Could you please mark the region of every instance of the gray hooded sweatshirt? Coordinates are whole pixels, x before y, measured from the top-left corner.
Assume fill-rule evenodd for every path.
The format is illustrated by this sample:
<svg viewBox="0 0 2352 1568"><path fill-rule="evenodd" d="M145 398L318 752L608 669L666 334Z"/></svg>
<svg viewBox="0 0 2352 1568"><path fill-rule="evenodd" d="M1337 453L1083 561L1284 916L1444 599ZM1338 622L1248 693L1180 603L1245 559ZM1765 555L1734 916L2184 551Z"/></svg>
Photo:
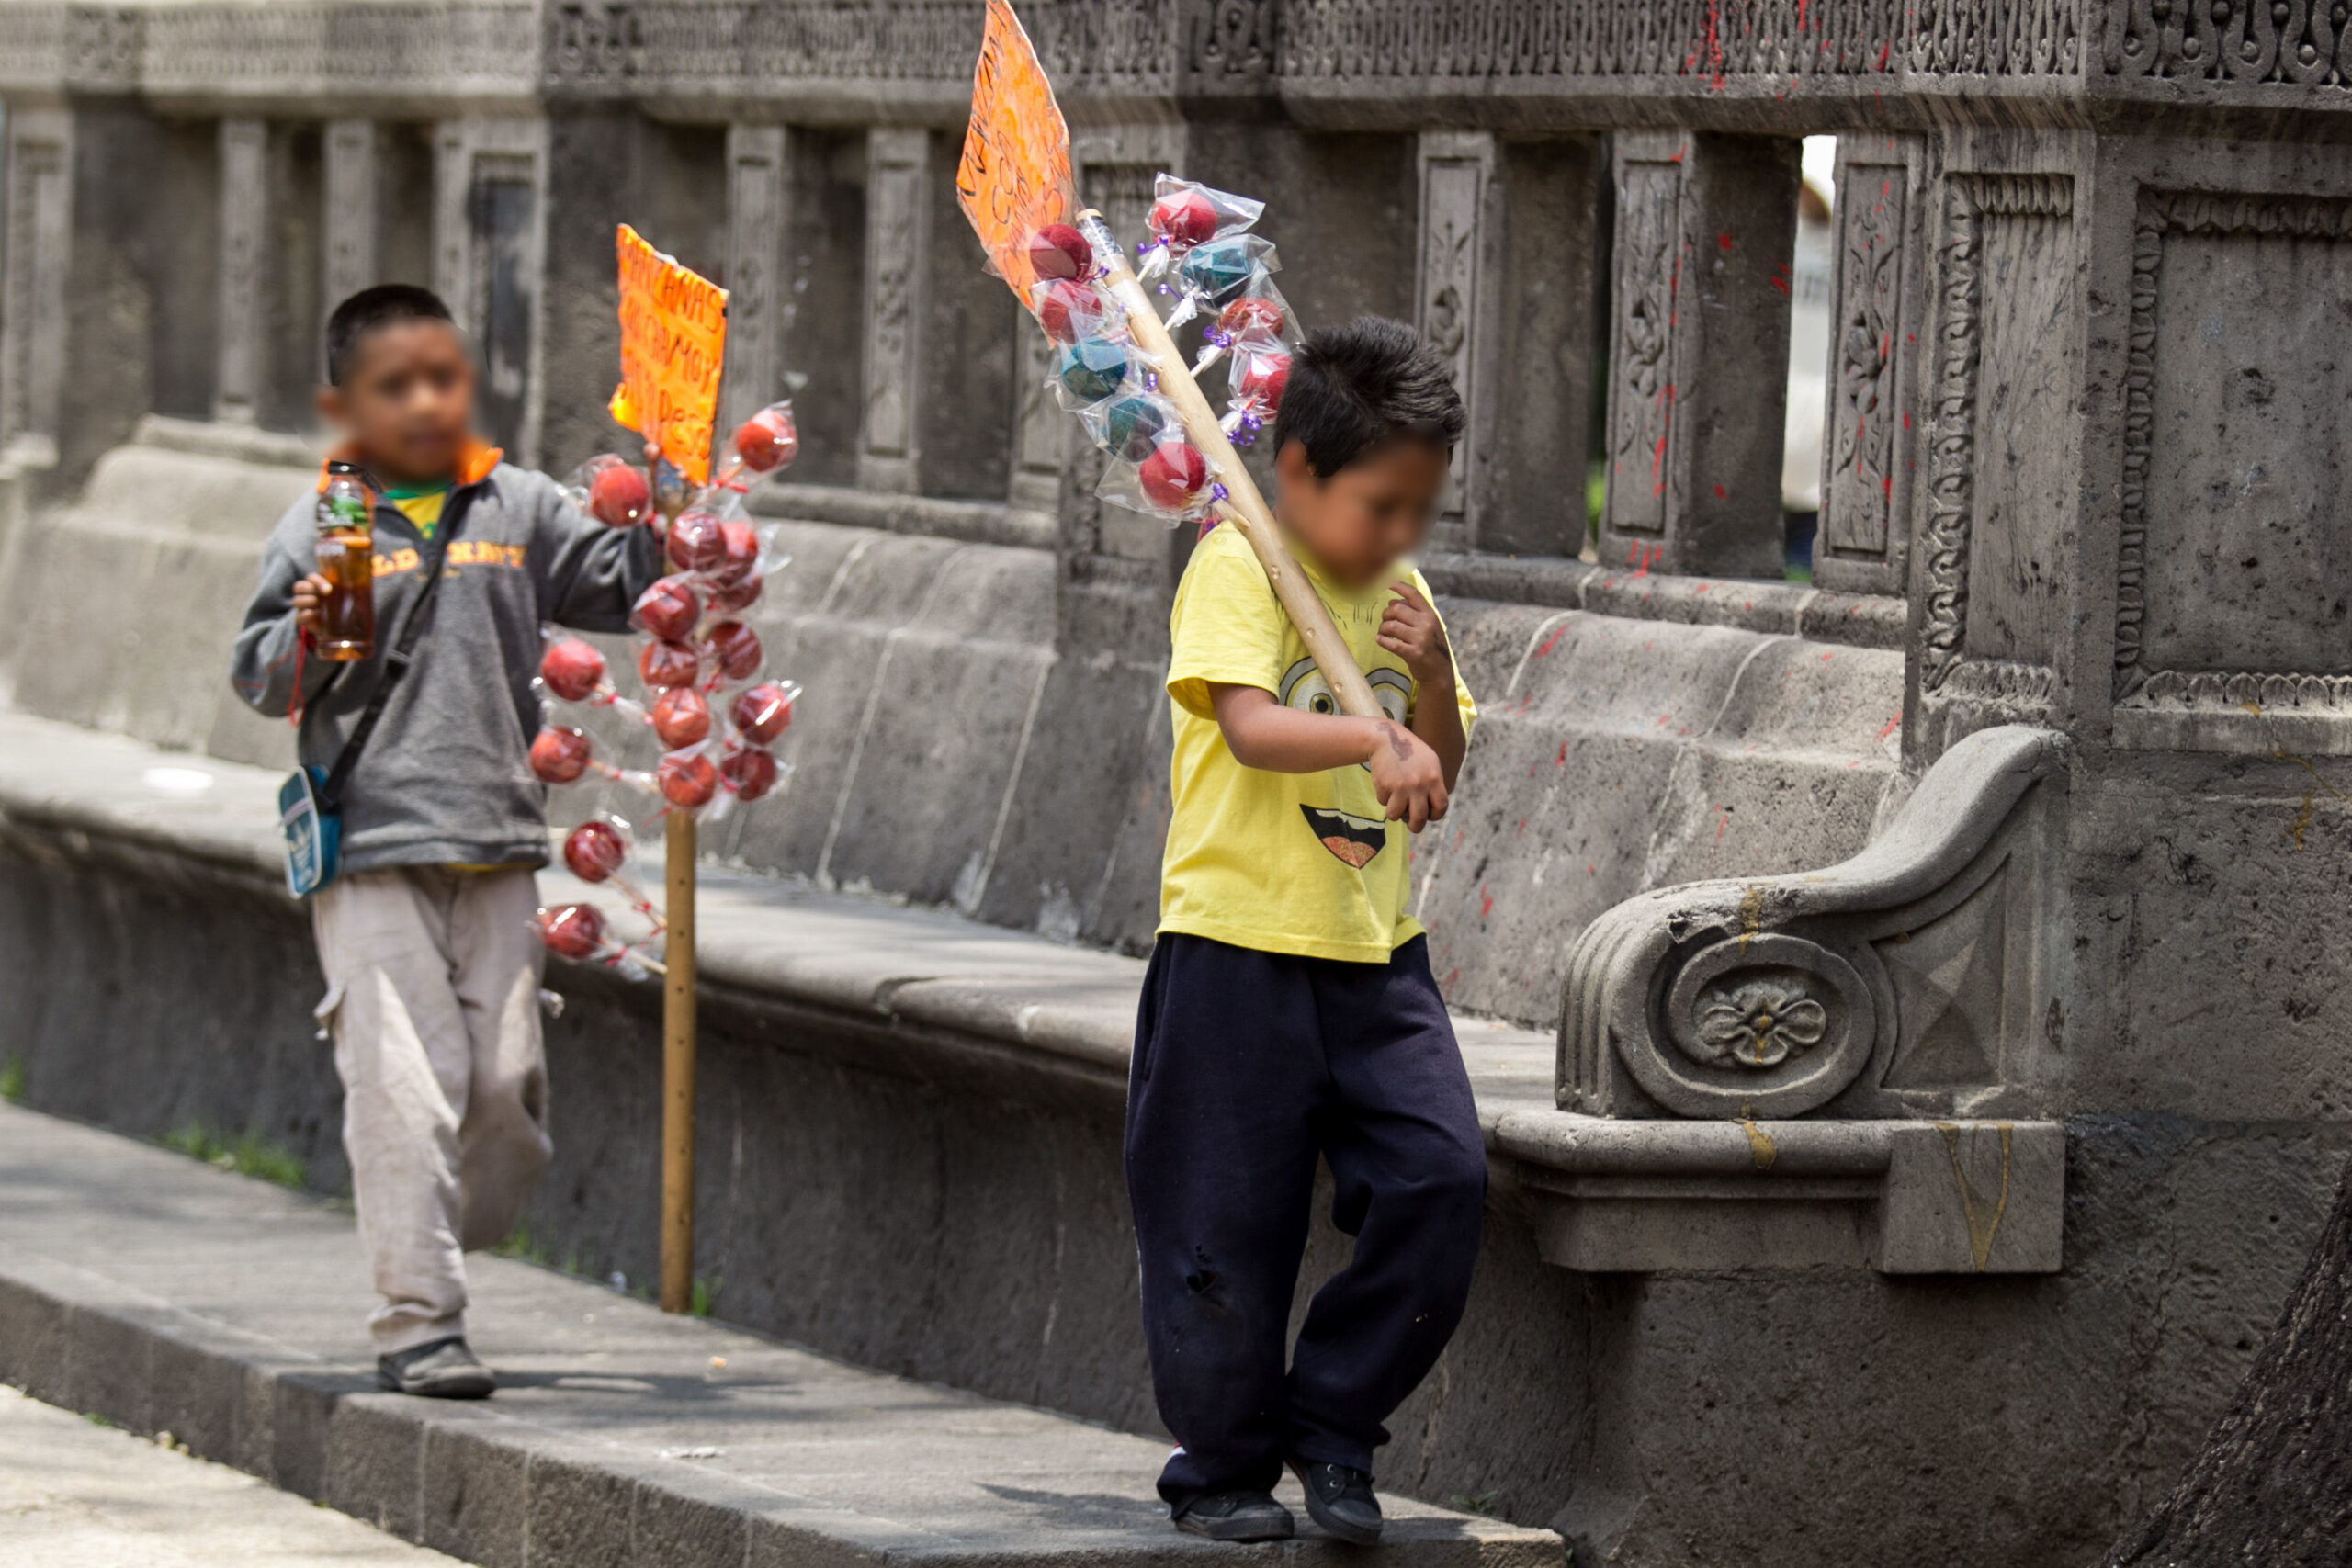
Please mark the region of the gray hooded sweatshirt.
<svg viewBox="0 0 2352 1568"><path fill-rule="evenodd" d="M413 664L392 694L344 792L340 868L346 873L406 864L546 864L545 788L528 770L527 750L541 723L535 679L544 621L593 631L623 631L636 598L663 570L651 529L610 530L581 515L548 477L500 463L485 478L450 491L436 535L449 536L443 580L416 643ZM300 660L300 760L329 769L384 673L386 657L422 584L421 564L433 548L401 512L385 502L374 512L376 643L369 659L338 665L304 651ZM297 696L298 635L291 606L293 585L316 570L313 498L304 497L275 526L233 653L231 676L240 697L266 716L286 716Z"/></svg>

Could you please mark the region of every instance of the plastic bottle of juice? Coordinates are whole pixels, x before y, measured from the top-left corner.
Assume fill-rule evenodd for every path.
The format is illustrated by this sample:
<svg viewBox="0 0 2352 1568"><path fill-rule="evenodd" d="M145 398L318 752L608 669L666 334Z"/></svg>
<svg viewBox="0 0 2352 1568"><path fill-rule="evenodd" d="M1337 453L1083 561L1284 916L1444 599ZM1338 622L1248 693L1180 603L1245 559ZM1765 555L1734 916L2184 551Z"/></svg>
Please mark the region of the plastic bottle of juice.
<svg viewBox="0 0 2352 1568"><path fill-rule="evenodd" d="M350 661L367 659L374 649L375 616L372 580L372 523L375 497L361 468L354 463L334 460L328 465L327 481L317 497L315 550L319 570L331 585L321 613L320 654L330 660Z"/></svg>

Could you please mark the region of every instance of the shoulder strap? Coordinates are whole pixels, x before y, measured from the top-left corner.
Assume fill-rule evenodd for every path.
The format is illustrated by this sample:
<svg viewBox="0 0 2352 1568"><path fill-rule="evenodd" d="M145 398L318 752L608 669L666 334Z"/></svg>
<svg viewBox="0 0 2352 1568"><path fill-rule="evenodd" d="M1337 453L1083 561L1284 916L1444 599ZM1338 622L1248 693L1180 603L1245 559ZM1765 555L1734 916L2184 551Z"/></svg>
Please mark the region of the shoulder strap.
<svg viewBox="0 0 2352 1568"><path fill-rule="evenodd" d="M442 581L448 545L461 524L476 487L469 485L454 493L435 531L435 541L424 563L427 575L387 655L385 669L373 694L333 764L319 792L320 809L331 813L339 809L342 794L394 690L413 663L413 650L424 630L427 613Z"/></svg>

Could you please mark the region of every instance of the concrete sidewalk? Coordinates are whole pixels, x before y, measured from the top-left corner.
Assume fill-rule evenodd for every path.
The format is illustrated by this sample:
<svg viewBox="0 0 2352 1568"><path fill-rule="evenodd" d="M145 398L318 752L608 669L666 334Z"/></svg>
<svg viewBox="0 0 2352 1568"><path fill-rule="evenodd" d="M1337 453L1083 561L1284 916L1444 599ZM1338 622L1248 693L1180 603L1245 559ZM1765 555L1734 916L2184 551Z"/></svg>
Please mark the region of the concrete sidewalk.
<svg viewBox="0 0 2352 1568"><path fill-rule="evenodd" d="M492 1257L473 1259L475 1343L506 1385L488 1405L450 1405L374 1393L361 1325L370 1299L350 1221L318 1201L96 1131L0 1104L0 1378L44 1400L143 1432L169 1429L197 1454L232 1464L449 1554L489 1565L537 1568L802 1568L902 1560L947 1564L1063 1560L1138 1566L1251 1551L1304 1562L1363 1561L1363 1554L1312 1535L1292 1485L1286 1496L1307 1533L1283 1548L1217 1547L1173 1533L1150 1489L1165 1447L1067 1417L859 1370L707 1322L676 1319L594 1285ZM1401 1565L1557 1565L1558 1538L1396 1499L1385 1561Z"/></svg>

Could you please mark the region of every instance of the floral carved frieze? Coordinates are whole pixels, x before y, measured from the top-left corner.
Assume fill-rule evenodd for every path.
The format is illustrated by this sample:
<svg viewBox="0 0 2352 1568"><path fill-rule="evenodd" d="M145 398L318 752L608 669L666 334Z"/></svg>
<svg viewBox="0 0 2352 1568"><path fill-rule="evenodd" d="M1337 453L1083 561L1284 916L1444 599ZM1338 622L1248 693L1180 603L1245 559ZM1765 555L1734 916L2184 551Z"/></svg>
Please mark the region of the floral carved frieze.
<svg viewBox="0 0 2352 1568"><path fill-rule="evenodd" d="M1815 998L1812 980L1801 971L1789 970L1740 977L1720 978L1707 986L1699 997L1691 1033L1702 1052L1702 1066L1773 1068L1820 1045L1827 1032L1829 1014L1823 1002Z"/></svg>

